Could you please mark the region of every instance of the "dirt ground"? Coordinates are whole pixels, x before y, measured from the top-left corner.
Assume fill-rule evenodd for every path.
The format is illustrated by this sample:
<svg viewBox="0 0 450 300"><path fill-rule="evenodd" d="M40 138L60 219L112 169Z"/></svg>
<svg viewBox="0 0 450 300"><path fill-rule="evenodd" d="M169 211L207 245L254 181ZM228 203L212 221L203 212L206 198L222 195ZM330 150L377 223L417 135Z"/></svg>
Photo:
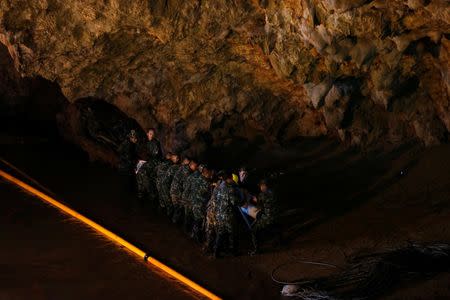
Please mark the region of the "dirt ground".
<svg viewBox="0 0 450 300"><path fill-rule="evenodd" d="M105 166L88 162L85 155L67 145L23 138L21 145L16 142L3 143L0 149L0 155L36 179L69 205L140 246L186 275L227 299L280 299L281 286L271 281L270 272L280 264L301 259L325 262L343 266L347 257L357 254L374 252L404 246L409 241L450 241L450 144L425 150L412 144L390 151L366 154L343 148L333 141L307 140L287 150L274 149L253 154L247 165L277 175L276 188L282 209L288 215L282 221L285 243L280 246L269 240L264 246L262 254L251 256L246 255L248 244L242 236L241 256L213 260L204 256L197 245L163 216L156 214L150 207L138 214L131 213L129 204L132 196L122 192L120 179L114 171ZM384 297L390 299L447 299L450 295L450 275L446 272L425 281L405 283L386 292ZM286 280L315 276L315 269L292 264L279 272L278 276Z"/></svg>
<svg viewBox="0 0 450 300"><path fill-rule="evenodd" d="M170 279L143 263L115 244L96 234L78 222L0 179L0 196L1 200L0 220L2 248L0 247L0 300L33 299L37 300L52 299L192 299L198 297L190 291L182 288Z"/></svg>

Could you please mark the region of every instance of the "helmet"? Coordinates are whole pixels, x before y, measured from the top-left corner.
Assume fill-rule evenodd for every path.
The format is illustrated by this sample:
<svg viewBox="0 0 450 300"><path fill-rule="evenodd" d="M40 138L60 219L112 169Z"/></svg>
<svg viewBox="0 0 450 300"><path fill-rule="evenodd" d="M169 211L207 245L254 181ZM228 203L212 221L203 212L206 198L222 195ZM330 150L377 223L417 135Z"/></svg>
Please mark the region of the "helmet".
<svg viewBox="0 0 450 300"><path fill-rule="evenodd" d="M239 183L239 177L235 174L233 172L232 177L233 181L237 184Z"/></svg>

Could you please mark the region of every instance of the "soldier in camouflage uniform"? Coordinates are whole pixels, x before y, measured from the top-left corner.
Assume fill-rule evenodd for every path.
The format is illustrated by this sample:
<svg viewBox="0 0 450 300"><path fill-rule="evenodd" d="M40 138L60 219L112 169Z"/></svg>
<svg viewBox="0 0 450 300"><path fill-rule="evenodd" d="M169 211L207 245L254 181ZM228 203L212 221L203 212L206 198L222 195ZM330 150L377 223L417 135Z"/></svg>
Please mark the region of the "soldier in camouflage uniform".
<svg viewBox="0 0 450 300"><path fill-rule="evenodd" d="M118 149L119 157L119 162L118 167L119 173L122 178L122 186L120 198L122 200L121 204L125 210L131 210L133 213L137 211L137 206L136 199L133 197L136 189L136 185L135 168L138 160L137 145L137 138L136 134L133 129L127 136L127 137L120 145Z"/></svg>
<svg viewBox="0 0 450 300"><path fill-rule="evenodd" d="M217 181L213 185L213 190L210 198L206 206L205 234L205 245L203 249L206 254L212 253L214 246L217 233L216 232L216 226L217 222L216 219L217 209L216 211L217 205L217 195L218 191L224 183L224 179L225 175L223 171L219 171L217 175Z"/></svg>
<svg viewBox="0 0 450 300"><path fill-rule="evenodd" d="M135 130L131 130L127 137L120 145L118 149L119 157L119 161L118 168L120 173L134 175L134 171L138 160L137 149L137 138Z"/></svg>
<svg viewBox="0 0 450 300"><path fill-rule="evenodd" d="M162 152L160 143L155 136L155 130L154 128L150 128L147 133L148 141L147 139L146 146L146 157L147 161L154 160L160 161L162 158Z"/></svg>
<svg viewBox="0 0 450 300"><path fill-rule="evenodd" d="M179 162L179 157L177 154L173 154L171 158L172 163L173 164L168 167L166 172L163 174L162 179L161 190L162 188L162 194L165 199L166 212L169 217L171 217L173 213L173 204L171 200L170 193L171 186L173 179L174 175L179 168L180 167Z"/></svg>
<svg viewBox="0 0 450 300"><path fill-rule="evenodd" d="M190 225L193 219L192 212L192 206L191 195L195 186L195 182L201 175L197 162L192 159L189 165L190 173L187 177L183 185L183 190L181 198L181 203L183 207L184 213L184 228L186 232L190 232Z"/></svg>
<svg viewBox="0 0 450 300"><path fill-rule="evenodd" d="M137 138L135 130L131 130L127 137L120 145L118 149L119 157L119 162L118 167L119 173L123 176L126 186L126 188L130 191L135 189L135 168L138 160L137 147Z"/></svg>
<svg viewBox="0 0 450 300"><path fill-rule="evenodd" d="M164 194L164 190L162 187L165 174L170 166L171 166L171 159L173 154L172 153L168 153L165 155L165 159L159 162L156 167L156 186L159 197L158 196L160 208L162 209L166 209L166 204L168 200L168 196Z"/></svg>
<svg viewBox="0 0 450 300"><path fill-rule="evenodd" d="M278 209L276 201L274 194L272 190L268 188L267 182L265 180L261 180L259 184L260 192L257 198L257 204L260 209L260 211L257 216L257 221L253 228L252 239L254 249L251 254L257 253L258 249L258 242L261 238L261 234L269 229L274 226L277 220L278 213ZM280 232L276 233L280 235ZM281 236L278 237L281 238Z"/></svg>
<svg viewBox="0 0 450 300"><path fill-rule="evenodd" d="M156 185L156 167L159 162L155 159L151 159L143 164L139 169L136 175L138 198L142 201L148 199L150 203L155 204L158 202L158 193Z"/></svg>
<svg viewBox="0 0 450 300"><path fill-rule="evenodd" d="M174 212L172 219L173 223L179 223L183 217L184 211L182 200L183 186L186 179L190 173L190 169L189 167L190 161L188 158L184 158L181 165L177 169L173 176L173 179L170 188L170 195L172 202Z"/></svg>
<svg viewBox="0 0 450 300"><path fill-rule="evenodd" d="M193 237L196 241L200 243L202 241L206 214L206 205L208 201L211 197L212 188L210 180L211 176L211 172L205 167L203 167L200 175L192 184L192 191L190 195L190 201L191 209L193 220L193 224L191 237Z"/></svg>
<svg viewBox="0 0 450 300"><path fill-rule="evenodd" d="M237 188L231 173L228 173L226 177L225 183L221 184L221 185L217 192L216 199L216 239L214 247L214 256L218 257L220 251L222 250L225 240L227 240L227 247L230 253L235 254L235 236L236 232L235 217L235 211L236 207L239 203L239 198Z"/></svg>
<svg viewBox="0 0 450 300"><path fill-rule="evenodd" d="M151 201L149 202L154 204L154 203L158 202L158 195L156 185L156 167L160 161L161 157L161 149L159 141L154 137L155 131L153 128L148 130L147 135L148 139L146 143L146 162L140 168L136 175L137 184L138 192L138 197L141 201L147 198Z"/></svg>

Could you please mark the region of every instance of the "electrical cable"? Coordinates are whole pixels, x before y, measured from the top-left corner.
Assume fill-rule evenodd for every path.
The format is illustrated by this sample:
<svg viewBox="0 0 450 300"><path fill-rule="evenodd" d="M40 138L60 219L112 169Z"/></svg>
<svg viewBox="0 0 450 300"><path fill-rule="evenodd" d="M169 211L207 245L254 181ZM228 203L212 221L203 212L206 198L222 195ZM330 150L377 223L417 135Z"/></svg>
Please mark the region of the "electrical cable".
<svg viewBox="0 0 450 300"><path fill-rule="evenodd" d="M275 282L280 284L289 285L300 285L310 283L314 281L314 279L307 279L299 281L289 282L283 281L275 278L275 274L278 270L287 265L291 265L297 263L313 265L322 266L338 269L340 269L341 268L333 264L321 262L313 261L300 260L296 260L294 261L287 262L277 266L277 267L272 270L271 275L271 279Z"/></svg>

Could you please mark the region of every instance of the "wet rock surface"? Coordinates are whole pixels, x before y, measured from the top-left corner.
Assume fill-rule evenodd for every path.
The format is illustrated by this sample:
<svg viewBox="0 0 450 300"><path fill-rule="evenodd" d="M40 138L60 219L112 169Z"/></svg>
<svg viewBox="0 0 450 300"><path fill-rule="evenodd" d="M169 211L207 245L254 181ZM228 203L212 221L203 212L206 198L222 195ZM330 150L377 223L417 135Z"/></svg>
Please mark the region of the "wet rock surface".
<svg viewBox="0 0 450 300"><path fill-rule="evenodd" d="M366 1L303 0L299 1L180 1L174 0L142 1L74 1L42 0L36 1L6 0L0 4L0 41L4 46L2 56L11 59L9 78L40 76L59 85L64 95L72 103L81 98L91 97L103 99L137 121L142 128L157 127L162 133L164 146L173 150L187 150L190 146L188 141L194 141L191 152L199 153L210 147L229 144L233 140L257 141L262 139L265 144L284 143L300 137L330 135L349 145L367 146L392 144L397 145L413 139L432 145L447 141L450 128L449 77L449 3L443 0ZM7 90L14 90L14 84L8 84ZM2 75L2 87L6 77Z"/></svg>

